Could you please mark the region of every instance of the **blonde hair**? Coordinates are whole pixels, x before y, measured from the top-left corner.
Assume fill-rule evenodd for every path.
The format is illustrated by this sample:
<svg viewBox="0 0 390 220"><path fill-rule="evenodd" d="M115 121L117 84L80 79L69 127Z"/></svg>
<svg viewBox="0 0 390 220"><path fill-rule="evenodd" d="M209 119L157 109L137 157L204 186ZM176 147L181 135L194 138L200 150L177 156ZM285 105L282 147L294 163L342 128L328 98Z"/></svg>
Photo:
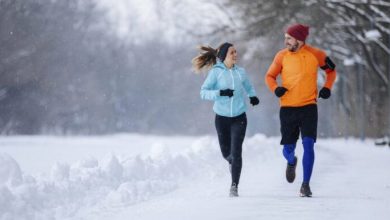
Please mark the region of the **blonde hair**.
<svg viewBox="0 0 390 220"><path fill-rule="evenodd" d="M192 65L195 72L195 73L199 73L204 69L210 69L215 63L216 65L217 54L218 50L213 48L209 46L200 46L198 47L201 51L199 55L192 59Z"/></svg>

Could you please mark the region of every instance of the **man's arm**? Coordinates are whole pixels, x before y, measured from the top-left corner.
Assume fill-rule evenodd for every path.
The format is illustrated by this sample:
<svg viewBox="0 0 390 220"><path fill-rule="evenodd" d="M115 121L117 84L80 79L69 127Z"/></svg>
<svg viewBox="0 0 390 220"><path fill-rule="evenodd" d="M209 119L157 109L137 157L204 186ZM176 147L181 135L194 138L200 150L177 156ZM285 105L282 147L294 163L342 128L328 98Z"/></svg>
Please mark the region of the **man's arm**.
<svg viewBox="0 0 390 220"><path fill-rule="evenodd" d="M325 55L324 62L320 67L322 69L326 72L326 80L324 86L330 89L331 89L336 78L336 74L335 65L331 59Z"/></svg>
<svg viewBox="0 0 390 220"><path fill-rule="evenodd" d="M282 67L282 59L283 57L282 53L279 52L275 57L268 70L265 77L265 81L269 89L270 89L273 93L278 86L278 85L276 80L278 75L281 73Z"/></svg>
<svg viewBox="0 0 390 220"><path fill-rule="evenodd" d="M336 66L331 59L327 56L325 52L317 48L311 48L313 53L316 57L319 63L319 67L325 71L326 75L325 83L323 87L325 87L329 89L331 89L336 78L336 69L335 71Z"/></svg>

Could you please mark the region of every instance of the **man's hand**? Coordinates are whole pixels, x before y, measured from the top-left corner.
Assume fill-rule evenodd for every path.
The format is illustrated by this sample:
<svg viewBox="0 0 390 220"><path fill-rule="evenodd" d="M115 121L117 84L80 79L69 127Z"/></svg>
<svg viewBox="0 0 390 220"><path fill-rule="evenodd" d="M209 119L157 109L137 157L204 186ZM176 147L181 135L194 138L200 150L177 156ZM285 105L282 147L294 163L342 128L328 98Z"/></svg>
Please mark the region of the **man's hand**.
<svg viewBox="0 0 390 220"><path fill-rule="evenodd" d="M319 98L328 99L331 95L331 90L325 87L323 87L319 92Z"/></svg>
<svg viewBox="0 0 390 220"><path fill-rule="evenodd" d="M285 94L286 91L289 91L284 87L277 87L274 92L276 96L280 98L281 97Z"/></svg>

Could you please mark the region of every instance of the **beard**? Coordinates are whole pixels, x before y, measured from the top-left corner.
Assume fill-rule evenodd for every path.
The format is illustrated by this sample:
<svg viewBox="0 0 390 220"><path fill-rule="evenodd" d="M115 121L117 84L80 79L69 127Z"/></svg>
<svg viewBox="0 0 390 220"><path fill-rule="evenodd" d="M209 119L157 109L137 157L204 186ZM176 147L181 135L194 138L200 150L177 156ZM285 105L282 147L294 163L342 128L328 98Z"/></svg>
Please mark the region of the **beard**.
<svg viewBox="0 0 390 220"><path fill-rule="evenodd" d="M293 45L288 44L287 47L288 45L288 50L292 52L298 51L297 50L299 46L298 42L297 42Z"/></svg>

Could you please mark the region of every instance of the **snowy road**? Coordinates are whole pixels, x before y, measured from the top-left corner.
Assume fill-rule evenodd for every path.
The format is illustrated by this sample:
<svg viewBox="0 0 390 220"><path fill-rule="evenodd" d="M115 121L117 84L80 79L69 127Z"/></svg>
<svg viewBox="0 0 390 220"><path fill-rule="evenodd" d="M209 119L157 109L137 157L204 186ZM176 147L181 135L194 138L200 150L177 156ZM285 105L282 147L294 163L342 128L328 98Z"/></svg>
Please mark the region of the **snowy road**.
<svg viewBox="0 0 390 220"><path fill-rule="evenodd" d="M283 177L285 166L278 150L270 149L274 146L263 146L265 150L263 155L246 160L240 188L240 198L227 198L228 192L229 177L225 175L215 178L201 178L170 194L149 202L136 205L111 216L106 219L141 219L145 220L160 219L178 220L185 219L270 219L388 219L390 215L390 173L388 169L390 165L390 149L378 149L367 143L368 147L359 142L329 141L322 141L317 146L316 166L312 182L313 198L301 198L297 196L300 185L301 167L298 167L298 179L292 184L288 184Z"/></svg>
<svg viewBox="0 0 390 220"><path fill-rule="evenodd" d="M32 186L24 173L22 183L13 185L5 181L4 172L0 174L4 185L0 193L4 197L13 198L15 204L20 206L30 202L42 203L42 199L52 199L56 206L43 204L34 208L23 209L26 213L17 212L18 207L0 208L1 219L111 219L130 219L139 220L166 219L172 220L195 219L309 219L390 219L390 147L375 147L371 141L362 142L354 140L347 141L340 139L319 140L316 146L316 160L311 185L313 198L299 198L298 193L302 172L301 164L297 165L297 180L292 184L287 183L284 176L285 162L281 154L277 138L268 138L258 135L245 140L243 153L244 163L238 198L228 198L228 192L230 180L227 165L221 158L215 137L168 137L162 138L146 136L136 137L135 145L124 147L123 138L111 137L107 142L115 143L122 148L108 151L114 151L118 159L108 157L108 162L102 159L92 150L84 156L77 150L72 151L80 157L98 157L99 159L88 159L69 166L68 171L57 165L52 168L51 177L34 176L36 183ZM50 184L54 185L51 189L54 194L65 192L73 195L66 202L57 200L39 191L43 186ZM13 158L20 164L25 164L17 160L24 156L4 147L0 147L0 152ZM83 141L84 147L92 147L96 140L92 139ZM297 146L297 156L302 159L302 148ZM29 199L32 190L41 196L36 195ZM1 146L9 140L0 139ZM68 162L72 164L75 157L71 156ZM64 144L60 137L56 145ZM13 195L5 194L5 187ZM81 142L76 141L67 144L70 145ZM0 204L7 202L0 198ZM78 204L76 208L70 203ZM7 164L4 158L2 164ZM34 189L25 190L29 187Z"/></svg>

